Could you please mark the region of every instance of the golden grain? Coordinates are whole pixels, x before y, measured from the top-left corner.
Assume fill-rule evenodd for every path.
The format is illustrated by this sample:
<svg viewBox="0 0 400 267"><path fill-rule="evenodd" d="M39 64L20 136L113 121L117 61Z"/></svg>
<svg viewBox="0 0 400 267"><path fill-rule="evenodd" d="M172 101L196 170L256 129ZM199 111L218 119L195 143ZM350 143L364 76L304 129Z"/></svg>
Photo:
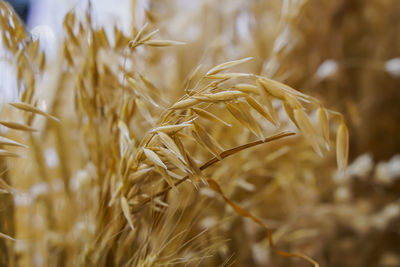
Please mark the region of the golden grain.
<svg viewBox="0 0 400 267"><path fill-rule="evenodd" d="M216 66L208 71L206 74L208 76L215 74L228 69L235 66L246 62L252 59L252 57L246 57L248 58L243 58L243 59L226 62Z"/></svg>
<svg viewBox="0 0 400 267"><path fill-rule="evenodd" d="M151 150L146 148L142 148L147 158L156 165L161 167L165 169L167 169L167 167L155 152Z"/></svg>

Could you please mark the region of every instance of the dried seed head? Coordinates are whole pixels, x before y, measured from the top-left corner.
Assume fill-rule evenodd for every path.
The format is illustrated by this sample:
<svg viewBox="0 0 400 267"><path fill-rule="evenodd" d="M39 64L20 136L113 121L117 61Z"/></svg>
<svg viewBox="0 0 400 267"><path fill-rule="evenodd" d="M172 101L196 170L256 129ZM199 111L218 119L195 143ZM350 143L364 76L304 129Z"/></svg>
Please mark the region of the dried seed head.
<svg viewBox="0 0 400 267"><path fill-rule="evenodd" d="M276 123L272 117L264 108L258 101L250 96L249 95L246 99L247 103L260 114L273 124L275 124Z"/></svg>
<svg viewBox="0 0 400 267"><path fill-rule="evenodd" d="M249 84L237 84L233 86L233 88L239 91L241 91L247 93L259 94L259 88L258 90L257 86Z"/></svg>
<svg viewBox="0 0 400 267"><path fill-rule="evenodd" d="M219 92L212 94L204 94L193 96L195 99L206 102L210 102L229 101L237 98L246 96L247 94L240 91L221 91L223 92Z"/></svg>
<svg viewBox="0 0 400 267"><path fill-rule="evenodd" d="M238 60L226 62L219 65L218 65L207 72L206 75L209 76L218 73L227 69L235 66L246 62L252 59L252 57L248 57L246 58L245 58Z"/></svg>
<svg viewBox="0 0 400 267"><path fill-rule="evenodd" d="M167 169L167 167L155 152L149 149L145 148L143 148L143 151L146 156L150 161L156 165L161 167L165 169Z"/></svg>
<svg viewBox="0 0 400 267"><path fill-rule="evenodd" d="M184 158L179 149L172 138L167 134L163 132L160 131L157 133L160 139L165 146L180 159L183 161L181 162L185 162Z"/></svg>
<svg viewBox="0 0 400 267"><path fill-rule="evenodd" d="M200 102L200 101L194 98L189 98L180 101L174 104L171 108L172 109L184 109L192 107Z"/></svg>
<svg viewBox="0 0 400 267"><path fill-rule="evenodd" d="M172 133L177 132L187 127L191 127L193 125L189 123L182 123L180 124L170 125L160 126L155 128L151 131L152 133L157 132Z"/></svg>

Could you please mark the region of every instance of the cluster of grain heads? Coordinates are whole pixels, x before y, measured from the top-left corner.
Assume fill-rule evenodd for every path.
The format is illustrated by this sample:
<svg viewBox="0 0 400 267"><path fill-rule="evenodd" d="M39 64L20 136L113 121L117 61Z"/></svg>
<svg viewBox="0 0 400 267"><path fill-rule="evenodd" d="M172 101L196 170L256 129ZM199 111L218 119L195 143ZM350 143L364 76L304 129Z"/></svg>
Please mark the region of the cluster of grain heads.
<svg viewBox="0 0 400 267"><path fill-rule="evenodd" d="M35 175L21 174L22 180L30 185L40 182L49 190L44 190L27 205L29 211L21 207L21 213L36 216L31 220L44 222L43 227L34 226L32 239L40 245L30 246L21 252L26 264L31 264L38 255L49 263L59 263L105 266L137 265L142 266L198 262L203 258L222 252L216 247L221 240L209 243L211 236L200 229L197 216L204 218L217 216L206 208L217 202L214 196L219 196L239 216L248 218L266 230L268 242L272 251L279 255L304 258L316 266L317 262L302 254L281 251L273 240L273 228L231 199L232 186L239 180L248 185L252 167L265 177L266 163L275 159L251 148L265 144L271 151L281 153L274 158L289 157L299 151L309 157L309 148L302 146L306 141L319 156L330 148L332 123L339 122L336 145L339 169L345 169L347 162L348 134L341 115L323 107L319 101L277 81L251 73L229 72L233 68L250 65L250 57L222 63L205 71L203 67L196 67L187 80L172 83L161 75L166 66L162 59L174 56L172 52L154 52L154 47L171 49L184 43L156 38L159 33L150 23L127 34L115 28L111 39L102 28L95 27L89 10L81 19L73 12L68 13L63 24L66 34L54 65L45 64L45 57L37 50L38 43L12 40L7 41L17 59L17 76L22 88L20 102L13 102L10 107L23 114L23 123L1 119L0 124L10 129L20 131L28 137L33 166L27 164L27 172L32 171ZM38 101L49 92L49 113L39 109ZM2 146L26 147L21 143L5 137L0 140ZM37 79L46 74L53 76L55 81L47 83ZM1 149L0 154L3 158L17 156L11 151ZM33 123L36 114L46 118L44 125ZM222 175L230 179L229 186L224 186ZM317 122L313 121L310 114L317 111ZM239 157L239 164L233 164L230 158ZM24 229L30 224L25 222L17 227ZM45 88L40 92L39 83ZM185 88L175 86L183 83ZM281 162L292 162L285 158Z"/></svg>

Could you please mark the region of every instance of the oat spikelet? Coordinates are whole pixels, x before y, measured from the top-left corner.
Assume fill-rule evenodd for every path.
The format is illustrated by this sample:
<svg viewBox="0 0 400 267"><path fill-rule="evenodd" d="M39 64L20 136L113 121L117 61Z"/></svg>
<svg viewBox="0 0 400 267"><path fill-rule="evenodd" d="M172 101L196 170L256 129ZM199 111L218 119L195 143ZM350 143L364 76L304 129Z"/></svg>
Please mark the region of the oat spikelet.
<svg viewBox="0 0 400 267"><path fill-rule="evenodd" d="M171 108L172 109L183 109L191 107L199 103L200 101L194 98L188 98L175 103Z"/></svg>
<svg viewBox="0 0 400 267"><path fill-rule="evenodd" d="M165 169L167 169L167 167L159 157L154 151L146 148L143 148L143 151L148 159L156 165L161 167Z"/></svg>
<svg viewBox="0 0 400 267"><path fill-rule="evenodd" d="M189 123L180 123L182 124L170 125L160 126L155 128L151 131L152 133L156 132L173 133L182 130L183 128L190 127L193 125Z"/></svg>
<svg viewBox="0 0 400 267"><path fill-rule="evenodd" d="M274 119L272 117L264 108L257 100L250 96L249 95L246 99L247 103L261 115L264 117L273 124L275 124L276 123Z"/></svg>
<svg viewBox="0 0 400 267"><path fill-rule="evenodd" d="M284 100L286 95L286 93L279 87L272 83L268 80L264 79L258 79L257 81L267 93L279 99Z"/></svg>
<svg viewBox="0 0 400 267"><path fill-rule="evenodd" d="M241 83L242 84L237 84L233 86L233 88L239 91L247 93L259 94L259 88L258 90L257 86L249 84L245 84Z"/></svg>
<svg viewBox="0 0 400 267"><path fill-rule="evenodd" d="M157 133L160 139L165 146L180 159L183 161L181 162L185 162L183 155L181 154L179 149L172 138L167 134L161 131Z"/></svg>
<svg viewBox="0 0 400 267"><path fill-rule="evenodd" d="M212 102L225 101L229 101L237 98L246 96L246 94L240 91L222 91L224 92L220 92L212 94L204 94L196 96L193 96L193 98L206 102Z"/></svg>
<svg viewBox="0 0 400 267"><path fill-rule="evenodd" d="M246 58L245 58L237 60L226 62L216 66L208 71L206 74L207 76L212 75L225 70L227 69L235 66L246 62L252 59L252 57L248 57Z"/></svg>

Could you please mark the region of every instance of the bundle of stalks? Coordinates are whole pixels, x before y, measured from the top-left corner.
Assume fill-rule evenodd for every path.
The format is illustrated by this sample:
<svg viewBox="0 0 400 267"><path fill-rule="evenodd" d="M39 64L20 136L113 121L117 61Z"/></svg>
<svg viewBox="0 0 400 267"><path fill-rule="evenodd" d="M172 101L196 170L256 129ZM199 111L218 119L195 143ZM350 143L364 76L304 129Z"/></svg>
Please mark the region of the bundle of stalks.
<svg viewBox="0 0 400 267"><path fill-rule="evenodd" d="M72 10L64 19L65 36L59 41L57 54L53 58L40 49L40 40L33 39L8 5L0 1L0 30L7 58L14 69L19 98L2 106L0 151L3 174L0 183L3 208L0 214L0 264L22 266L310 266L338 264L368 264L355 256L356 245L346 259L335 259L344 246L331 244L338 240L346 227L367 238L366 231L378 225L385 231L396 216L393 199L366 205L371 209L362 213L362 203L349 201L357 189L350 187L355 168L348 168L349 135L344 116L328 107L318 98L296 90L282 82L286 79L300 88L314 74L299 69L294 54L303 47L295 41L301 36L295 25L301 25L304 13L311 12L312 1L284 1L280 3L246 3L239 1L223 1L217 5L203 0L195 11L181 2L167 1L150 5L144 25L132 25L131 33L125 33L116 26L111 34L97 24L90 3L84 15ZM366 229L349 222L354 208L360 221L379 216L378 208L386 205L390 207L385 222L370 223ZM197 35L190 36L188 29L196 25L200 28ZM388 256L381 251L377 253L394 260L390 250ZM175 11L175 5L189 12ZM264 22L271 26L267 29L261 28Z"/></svg>

